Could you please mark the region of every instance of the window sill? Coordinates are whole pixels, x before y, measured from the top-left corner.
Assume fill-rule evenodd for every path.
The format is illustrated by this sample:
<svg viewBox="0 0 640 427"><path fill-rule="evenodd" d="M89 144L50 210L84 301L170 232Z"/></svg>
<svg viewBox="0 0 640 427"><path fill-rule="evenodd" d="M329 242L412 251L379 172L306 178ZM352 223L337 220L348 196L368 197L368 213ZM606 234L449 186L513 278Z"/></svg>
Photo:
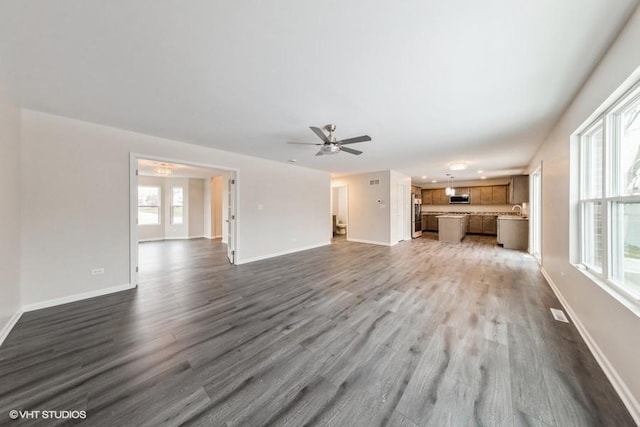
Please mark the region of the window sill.
<svg viewBox="0 0 640 427"><path fill-rule="evenodd" d="M620 288L619 286L603 279L589 272L585 267L580 264L572 264L577 270L601 288L617 301L620 303L637 316L640 317L640 300L634 297Z"/></svg>

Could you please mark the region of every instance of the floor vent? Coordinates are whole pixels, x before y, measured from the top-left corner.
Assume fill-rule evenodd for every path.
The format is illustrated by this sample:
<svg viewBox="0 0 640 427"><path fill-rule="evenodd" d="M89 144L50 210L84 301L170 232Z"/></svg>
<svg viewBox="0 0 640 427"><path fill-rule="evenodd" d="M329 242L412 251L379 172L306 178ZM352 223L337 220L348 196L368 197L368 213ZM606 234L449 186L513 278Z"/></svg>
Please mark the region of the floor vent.
<svg viewBox="0 0 640 427"><path fill-rule="evenodd" d="M562 310L558 309L550 308L550 309L555 320L567 323L569 323L569 321L565 314Z"/></svg>

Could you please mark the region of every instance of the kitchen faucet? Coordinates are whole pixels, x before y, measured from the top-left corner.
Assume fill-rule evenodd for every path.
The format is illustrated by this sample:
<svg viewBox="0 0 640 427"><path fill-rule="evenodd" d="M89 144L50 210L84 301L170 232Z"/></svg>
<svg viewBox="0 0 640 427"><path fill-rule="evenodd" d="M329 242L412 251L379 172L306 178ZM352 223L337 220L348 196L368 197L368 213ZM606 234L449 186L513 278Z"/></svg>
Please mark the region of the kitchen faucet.
<svg viewBox="0 0 640 427"><path fill-rule="evenodd" d="M519 209L518 214L519 215L521 216L522 214L522 206L517 204L512 207L512 211L513 211L517 208Z"/></svg>

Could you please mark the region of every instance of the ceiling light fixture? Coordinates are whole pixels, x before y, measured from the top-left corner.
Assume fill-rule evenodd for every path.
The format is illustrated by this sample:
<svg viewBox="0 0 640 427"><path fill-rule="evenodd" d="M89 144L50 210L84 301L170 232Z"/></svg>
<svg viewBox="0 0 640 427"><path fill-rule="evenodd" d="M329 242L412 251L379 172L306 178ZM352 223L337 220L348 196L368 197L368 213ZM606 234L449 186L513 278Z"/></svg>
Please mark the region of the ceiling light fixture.
<svg viewBox="0 0 640 427"><path fill-rule="evenodd" d="M427 176L423 176L420 178L425 179L427 178Z"/></svg>
<svg viewBox="0 0 640 427"><path fill-rule="evenodd" d="M331 144L325 144L321 146L321 151L323 155L332 155L340 153L340 147L339 145Z"/></svg>
<svg viewBox="0 0 640 427"><path fill-rule="evenodd" d="M449 169L452 170L463 170L467 168L467 164L462 162L457 162L459 163L453 163L449 164Z"/></svg>
<svg viewBox="0 0 640 427"><path fill-rule="evenodd" d="M437 183L439 181L435 180L430 181L433 183Z"/></svg>
<svg viewBox="0 0 640 427"><path fill-rule="evenodd" d="M448 178L448 184L446 189L445 190L445 194L448 196L454 196L455 194L455 189L451 187L451 180L455 178L449 174L446 174Z"/></svg>
<svg viewBox="0 0 640 427"><path fill-rule="evenodd" d="M485 176L481 176L480 179L484 180L484 179L488 178Z"/></svg>
<svg viewBox="0 0 640 427"><path fill-rule="evenodd" d="M481 174L485 171L481 170L478 170L477 173L479 174Z"/></svg>
<svg viewBox="0 0 640 427"><path fill-rule="evenodd" d="M154 171L156 174L163 175L171 175L172 173L172 171L167 164L161 164L161 165L155 168Z"/></svg>

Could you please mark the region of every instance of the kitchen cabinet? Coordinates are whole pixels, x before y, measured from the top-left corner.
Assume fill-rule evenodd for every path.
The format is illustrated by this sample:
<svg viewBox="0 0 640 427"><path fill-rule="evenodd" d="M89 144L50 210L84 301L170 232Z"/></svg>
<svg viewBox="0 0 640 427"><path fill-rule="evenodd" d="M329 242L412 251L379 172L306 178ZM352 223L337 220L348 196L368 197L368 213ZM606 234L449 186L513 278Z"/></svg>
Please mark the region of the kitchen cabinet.
<svg viewBox="0 0 640 427"><path fill-rule="evenodd" d="M470 196L470 204L475 205L479 205L481 201L481 188L483 187L471 187L469 192Z"/></svg>
<svg viewBox="0 0 640 427"><path fill-rule="evenodd" d="M488 205L492 204L493 200L493 190L491 186L486 186L488 187L480 187L480 204L484 205Z"/></svg>
<svg viewBox="0 0 640 427"><path fill-rule="evenodd" d="M439 189L435 190L434 195L434 204L443 205L448 205L449 203L449 196L447 196L444 187L443 189ZM436 202L437 199L437 204Z"/></svg>
<svg viewBox="0 0 640 427"><path fill-rule="evenodd" d="M517 204L528 203L529 199L529 175L518 175L511 177L511 181L509 187L509 204Z"/></svg>
<svg viewBox="0 0 640 427"><path fill-rule="evenodd" d="M423 189L421 193L422 200L422 204L426 204L430 205L433 204L433 190L429 189Z"/></svg>
<svg viewBox="0 0 640 427"><path fill-rule="evenodd" d="M492 204L497 205L503 205L507 204L507 185L500 185L491 187L492 191Z"/></svg>
<svg viewBox="0 0 640 427"><path fill-rule="evenodd" d="M426 215L426 225L427 223L426 230L429 231L433 231L437 232L438 230L438 223L437 216L439 215L432 214L430 215Z"/></svg>
<svg viewBox="0 0 640 427"><path fill-rule="evenodd" d="M466 215L437 215L439 232L439 241L442 242L458 243L466 236Z"/></svg>
<svg viewBox="0 0 640 427"><path fill-rule="evenodd" d="M482 234L483 232L483 219L482 221L483 216L481 215L470 215L469 218L468 228L468 232L474 234Z"/></svg>
<svg viewBox="0 0 640 427"><path fill-rule="evenodd" d="M482 215L482 233L486 235L497 235L497 215Z"/></svg>
<svg viewBox="0 0 640 427"><path fill-rule="evenodd" d="M462 187L458 188L455 188L455 194L457 195L461 195L470 194L470 188L468 187Z"/></svg>
<svg viewBox="0 0 640 427"><path fill-rule="evenodd" d="M456 188L456 195L468 194L470 199L470 204L475 205L503 205L507 204L508 189L508 185L498 185L494 186L464 187ZM424 204L431 205L449 205L449 196L446 195L444 187L438 189L426 189L422 190L421 196Z"/></svg>
<svg viewBox="0 0 640 427"><path fill-rule="evenodd" d="M498 243L503 245L504 248L509 249L526 250L528 247L528 220L518 216L502 216L497 219L498 225L498 231L497 235Z"/></svg>

